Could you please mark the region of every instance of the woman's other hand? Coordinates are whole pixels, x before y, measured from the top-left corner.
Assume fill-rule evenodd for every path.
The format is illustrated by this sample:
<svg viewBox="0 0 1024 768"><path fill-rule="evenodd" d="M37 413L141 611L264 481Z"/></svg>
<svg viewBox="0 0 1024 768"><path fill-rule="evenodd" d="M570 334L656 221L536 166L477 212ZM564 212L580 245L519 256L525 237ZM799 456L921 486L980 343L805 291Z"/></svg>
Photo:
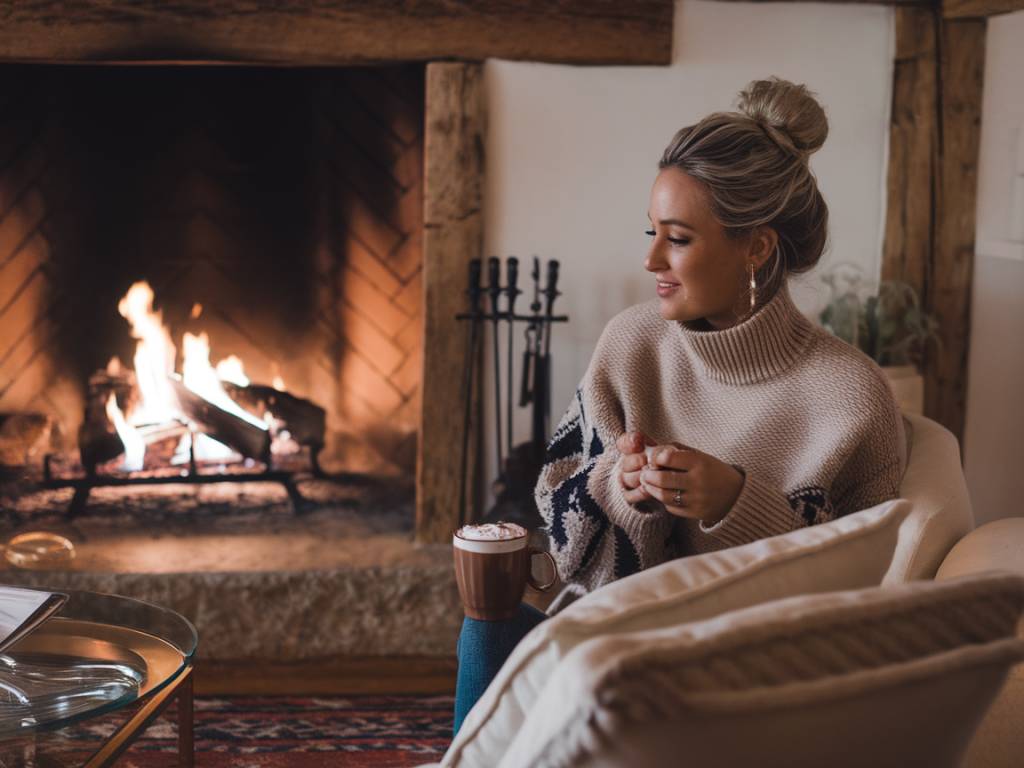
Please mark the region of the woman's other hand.
<svg viewBox="0 0 1024 768"><path fill-rule="evenodd" d="M618 451L622 455L620 477L620 482L624 491L624 496L628 503L636 504L653 498L641 487L641 473L647 462L645 450L647 446L655 446L656 442L639 431L625 432L617 439L616 446Z"/></svg>
<svg viewBox="0 0 1024 768"><path fill-rule="evenodd" d="M678 445L674 446L660 446L652 452L655 467L642 469L640 473L640 490L664 504L668 512L683 517L697 519L711 525L721 521L736 502L744 486L744 476L738 469L694 448Z"/></svg>

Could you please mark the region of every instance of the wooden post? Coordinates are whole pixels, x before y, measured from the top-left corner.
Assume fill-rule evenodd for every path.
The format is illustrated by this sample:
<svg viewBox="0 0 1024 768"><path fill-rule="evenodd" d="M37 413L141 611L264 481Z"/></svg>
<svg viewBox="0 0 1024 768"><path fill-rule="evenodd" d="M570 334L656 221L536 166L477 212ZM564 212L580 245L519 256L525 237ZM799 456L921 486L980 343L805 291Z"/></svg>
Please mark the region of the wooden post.
<svg viewBox="0 0 1024 768"><path fill-rule="evenodd" d="M426 78L426 100L423 263L425 328L422 412L417 469L416 539L421 542L448 542L458 520L462 412L459 395L468 362L465 358L465 325L455 320L455 315L464 310L468 260L481 255L483 240L482 197L483 193L485 112L481 63L428 63ZM470 478L475 475L471 451Z"/></svg>
<svg viewBox="0 0 1024 768"><path fill-rule="evenodd" d="M925 414L943 424L962 441L964 427L975 226L975 214L985 43L985 20L943 20L939 9L897 8L896 13L896 52L888 177L888 211L881 277L906 281L918 290L925 308L938 318L943 342L941 350L928 352L925 362Z"/></svg>
<svg viewBox="0 0 1024 768"><path fill-rule="evenodd" d="M931 265L934 218L933 189L939 138L936 35L937 16L932 9L896 8L895 13L896 50L892 101L887 192L888 205L882 260L881 279L886 280L901 280L912 285L923 299L927 295Z"/></svg>
<svg viewBox="0 0 1024 768"><path fill-rule="evenodd" d="M927 307L938 317L943 339L942 354L928 356L925 372L925 412L948 428L962 441L964 432L970 328L970 305L973 281L978 163L987 20L983 19L943 20L941 25L939 70L940 74L940 160L938 172L932 277L927 296Z"/></svg>

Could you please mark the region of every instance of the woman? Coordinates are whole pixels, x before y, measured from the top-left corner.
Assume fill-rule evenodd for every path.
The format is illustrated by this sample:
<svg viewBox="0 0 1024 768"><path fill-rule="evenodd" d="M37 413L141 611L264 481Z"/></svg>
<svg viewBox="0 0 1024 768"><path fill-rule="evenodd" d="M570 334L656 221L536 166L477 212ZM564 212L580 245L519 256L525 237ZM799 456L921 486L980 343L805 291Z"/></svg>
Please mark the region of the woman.
<svg viewBox="0 0 1024 768"><path fill-rule="evenodd" d="M550 443L535 495L565 587L549 608L551 614L603 584L674 558L741 544L832 519L895 498L907 458L902 420L883 373L870 359L807 320L794 306L787 288L787 277L815 267L826 245L828 212L807 160L824 142L828 129L825 113L806 87L774 78L753 82L739 95L738 112L715 113L678 132L663 154L649 203L651 243L643 266L655 278L657 299L620 312L605 328L584 378ZM500 628L467 620L461 639L456 726L489 681L472 674L483 653L491 676L517 641L545 615L525 607L514 623Z"/></svg>

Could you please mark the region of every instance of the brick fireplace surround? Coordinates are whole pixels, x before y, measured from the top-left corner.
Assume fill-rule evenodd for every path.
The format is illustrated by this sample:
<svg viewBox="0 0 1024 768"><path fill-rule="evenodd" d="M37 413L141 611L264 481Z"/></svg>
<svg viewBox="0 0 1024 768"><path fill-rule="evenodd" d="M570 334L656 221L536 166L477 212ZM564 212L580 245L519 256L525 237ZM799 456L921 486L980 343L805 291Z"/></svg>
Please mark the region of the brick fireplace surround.
<svg viewBox="0 0 1024 768"><path fill-rule="evenodd" d="M325 335L340 314L336 359L318 368L338 375L303 380L300 393L325 402L339 435L335 455L342 467L390 476L353 501L343 492L312 486L309 494L326 498L325 509L307 517L292 514L282 493L239 494L211 486L188 496L183 514L163 515L160 535L137 531L128 524L148 502L121 488L94 492L99 522L72 521L66 530L73 539L91 524L71 571L4 571L5 582L131 594L169 605L193 619L201 632L199 690L204 689L203 662L220 670L221 689L242 692L269 689L244 672L258 659L267 673L289 681L303 664L321 671L292 685L298 691L352 690L360 676L374 675L373 688L384 690L379 662L364 673L344 659L399 657L403 674L422 677L425 686L449 687L455 635L461 617L446 542L457 518L458 466L449 447L460 442L460 374L468 363L455 314L462 309L466 263L481 252L484 121L482 63L488 57L583 64L666 64L671 60L672 0L646 0L624 9L613 0L508 3L421 2L399 11L377 0L317 4L257 2L236 9L230 4L92 1L13 4L0 27L0 79L22 86L5 88L0 116L0 314L0 390L0 412L35 410L72 424L79 404L62 357L53 353L47 312L56 289L75 290L53 272L68 247L51 239L74 229L55 226L66 212L48 149L54 136L25 133L21 95L33 69L69 66L132 68L131 79L144 88L147 66L156 74L178 65L351 69L322 78L343 84L334 94L355 93L372 114L388 109L375 99L419 93L420 124L390 115L398 218L382 221L371 194L347 196L346 215L327 228L351 234L331 255L337 298ZM247 248L244 240L226 241L210 216L173 228L222 254ZM31 493L0 492L8 535L18 525L16 512ZM186 184L182 194L218 203L215 183ZM88 297L72 293L66 311L89 306ZM186 527L193 532L187 548L173 548ZM333 166L336 177L365 155ZM350 105L328 99L327 109L345 112ZM347 537L322 544L341 525ZM273 524L252 528L253 514ZM288 352L279 344L264 360ZM210 283L205 277L186 287L192 290ZM246 319L237 305L230 320Z"/></svg>

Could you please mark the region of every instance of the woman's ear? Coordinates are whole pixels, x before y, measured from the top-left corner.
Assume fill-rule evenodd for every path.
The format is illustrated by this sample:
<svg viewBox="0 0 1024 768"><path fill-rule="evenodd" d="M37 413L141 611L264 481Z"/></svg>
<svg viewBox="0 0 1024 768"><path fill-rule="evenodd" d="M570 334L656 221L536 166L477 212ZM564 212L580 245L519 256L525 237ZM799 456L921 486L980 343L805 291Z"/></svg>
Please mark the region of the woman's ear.
<svg viewBox="0 0 1024 768"><path fill-rule="evenodd" d="M753 263L756 269L760 269L773 255L778 243L778 233L772 228L767 225L756 227L751 235L750 250L748 255L749 263Z"/></svg>

